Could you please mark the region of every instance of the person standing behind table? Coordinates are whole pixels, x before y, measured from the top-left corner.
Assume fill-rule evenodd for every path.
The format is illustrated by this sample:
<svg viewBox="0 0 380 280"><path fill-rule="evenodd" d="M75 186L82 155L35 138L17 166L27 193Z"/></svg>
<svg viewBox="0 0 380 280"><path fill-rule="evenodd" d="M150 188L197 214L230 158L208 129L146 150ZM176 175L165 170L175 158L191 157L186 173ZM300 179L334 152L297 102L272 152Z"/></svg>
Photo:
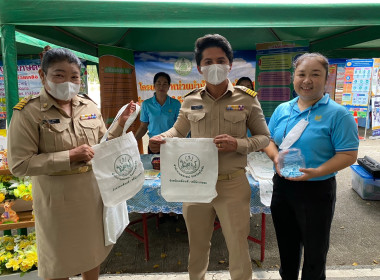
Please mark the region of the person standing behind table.
<svg viewBox="0 0 380 280"><path fill-rule="evenodd" d="M38 275L46 279L68 279L68 277L82 273L84 280L98 280L100 265L110 252L113 246L104 246L103 213L103 205L96 180L89 162L95 156L91 146L97 144L106 132L106 128L96 104L86 97L78 95L81 81L80 73L81 61L68 49L52 49L45 52L39 73L43 86L39 95L25 98L15 106L9 129L8 140L8 161L11 172L16 176L32 176L34 208L38 258ZM125 122L137 107L132 101L118 120L119 125L110 131L113 137L121 135Z"/></svg>
<svg viewBox="0 0 380 280"><path fill-rule="evenodd" d="M236 84L237 85L244 86L248 88L249 89L254 90L253 85L253 84L252 80L248 77L243 77L239 78Z"/></svg>
<svg viewBox="0 0 380 280"><path fill-rule="evenodd" d="M247 154L261 149L267 146L269 142L269 132L259 103L255 92L244 87L234 86L227 78L232 66L233 54L231 46L227 39L218 34L209 34L196 40L195 47L195 57L199 73L203 75L206 81L206 86L195 90L186 95L177 120L173 127L165 133L151 138L149 142L150 149L154 152L159 151L160 145L165 143L162 137L186 137L191 129L191 138L213 138L218 150L218 167L219 173L216 188L218 195L211 203L183 203L183 213L187 227L189 242L189 254L188 267L190 280L203 280L209 264L210 242L214 228L214 221L217 214L221 225L229 253L229 269L232 280L243 280L252 279L252 267L247 238L250 230L250 198L251 190L244 170L247 164ZM253 137L247 138L247 126L253 133Z"/></svg>
<svg viewBox="0 0 380 280"><path fill-rule="evenodd" d="M275 110L270 120L269 127L272 139L268 147L263 149L273 161L277 172L272 179L274 184L271 211L277 238L281 263L280 274L282 279L291 280L298 279L302 250L304 248L304 262L302 272L302 280L316 280L325 279L326 258L329 246L329 239L331 223L333 218L336 198L336 183L335 176L338 171L352 164L356 161L359 142L357 127L351 114L342 106L331 100L328 94L324 92L328 74L328 62L327 58L317 53L307 53L299 57L294 63L294 76L293 80L294 88L298 95L295 99L281 104ZM297 135L293 135L295 141L291 148L299 148L305 159L306 168L298 169L305 174L296 178L285 178L281 176L278 166L278 149L291 130L301 119L309 122L297 141Z"/></svg>
<svg viewBox="0 0 380 280"><path fill-rule="evenodd" d="M145 135L147 131L150 138L168 130L173 126L178 116L181 105L179 101L167 95L171 82L170 76L164 72L160 72L155 75L153 80L155 91L154 96L144 101L142 104L140 115L141 124L136 133L135 136L137 140L141 139ZM152 153L148 146L148 153Z"/></svg>

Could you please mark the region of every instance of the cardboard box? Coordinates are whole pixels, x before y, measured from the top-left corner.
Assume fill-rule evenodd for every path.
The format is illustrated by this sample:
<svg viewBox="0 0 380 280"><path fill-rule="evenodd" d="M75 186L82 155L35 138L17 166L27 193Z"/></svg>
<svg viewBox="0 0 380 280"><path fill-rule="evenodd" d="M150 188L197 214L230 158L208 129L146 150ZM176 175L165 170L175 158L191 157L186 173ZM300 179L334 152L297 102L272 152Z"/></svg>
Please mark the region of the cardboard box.
<svg viewBox="0 0 380 280"><path fill-rule="evenodd" d="M351 167L350 165L352 172L352 187L359 195L362 199L369 200L380 200L380 179L376 179L361 166L359 165L352 165Z"/></svg>

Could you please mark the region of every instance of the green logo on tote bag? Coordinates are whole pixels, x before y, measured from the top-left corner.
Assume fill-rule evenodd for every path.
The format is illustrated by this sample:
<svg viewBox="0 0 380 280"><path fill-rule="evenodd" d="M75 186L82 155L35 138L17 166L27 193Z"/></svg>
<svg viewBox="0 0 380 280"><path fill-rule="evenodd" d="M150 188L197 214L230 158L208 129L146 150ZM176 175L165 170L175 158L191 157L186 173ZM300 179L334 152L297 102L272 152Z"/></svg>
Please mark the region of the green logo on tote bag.
<svg viewBox="0 0 380 280"><path fill-rule="evenodd" d="M182 177L186 178L189 180L183 179L170 179L170 182L191 183L194 184L206 184L207 182L200 181L196 178L203 173L204 169L204 165L201 165L201 163L200 159L195 155L190 153L186 153L181 155L178 159L178 163L174 164L174 168L177 173Z"/></svg>
<svg viewBox="0 0 380 280"><path fill-rule="evenodd" d="M178 168L184 173L189 175L193 174L197 172L200 166L200 162L199 158L195 155L190 153L184 153L186 154L182 154L178 159Z"/></svg>
<svg viewBox="0 0 380 280"><path fill-rule="evenodd" d="M135 170L136 170L137 162L133 161L132 157L127 154L122 154L115 160L114 165L115 174L112 174L117 178L123 180L127 179L134 174Z"/></svg>

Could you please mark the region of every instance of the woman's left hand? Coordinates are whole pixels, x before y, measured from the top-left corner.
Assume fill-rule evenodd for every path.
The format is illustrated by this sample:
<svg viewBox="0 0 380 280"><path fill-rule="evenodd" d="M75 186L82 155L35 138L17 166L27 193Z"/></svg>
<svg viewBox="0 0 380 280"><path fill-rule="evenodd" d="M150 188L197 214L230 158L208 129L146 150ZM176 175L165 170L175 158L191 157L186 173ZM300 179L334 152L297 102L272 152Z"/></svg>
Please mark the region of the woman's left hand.
<svg viewBox="0 0 380 280"><path fill-rule="evenodd" d="M132 114L132 113L136 111L136 103L135 103L132 101L131 100L127 107L120 116L118 120L119 125L123 127L124 127L125 123L127 120Z"/></svg>
<svg viewBox="0 0 380 280"><path fill-rule="evenodd" d="M299 171L304 173L304 174L298 177L293 178L287 177L286 178L287 180L294 181L306 181L312 178L320 176L318 173L318 170L315 168L300 168Z"/></svg>

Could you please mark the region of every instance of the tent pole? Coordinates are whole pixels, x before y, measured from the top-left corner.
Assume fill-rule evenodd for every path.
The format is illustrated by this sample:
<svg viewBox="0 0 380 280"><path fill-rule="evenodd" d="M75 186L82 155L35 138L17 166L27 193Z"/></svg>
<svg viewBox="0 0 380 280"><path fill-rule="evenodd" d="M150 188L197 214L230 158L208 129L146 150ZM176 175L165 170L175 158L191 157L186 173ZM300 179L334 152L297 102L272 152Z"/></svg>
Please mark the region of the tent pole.
<svg viewBox="0 0 380 280"><path fill-rule="evenodd" d="M1 35L3 66L4 83L6 104L6 108L7 124L9 125L12 115L13 111L13 107L19 102L18 85L17 74L17 53L15 35L15 25L1 25Z"/></svg>

